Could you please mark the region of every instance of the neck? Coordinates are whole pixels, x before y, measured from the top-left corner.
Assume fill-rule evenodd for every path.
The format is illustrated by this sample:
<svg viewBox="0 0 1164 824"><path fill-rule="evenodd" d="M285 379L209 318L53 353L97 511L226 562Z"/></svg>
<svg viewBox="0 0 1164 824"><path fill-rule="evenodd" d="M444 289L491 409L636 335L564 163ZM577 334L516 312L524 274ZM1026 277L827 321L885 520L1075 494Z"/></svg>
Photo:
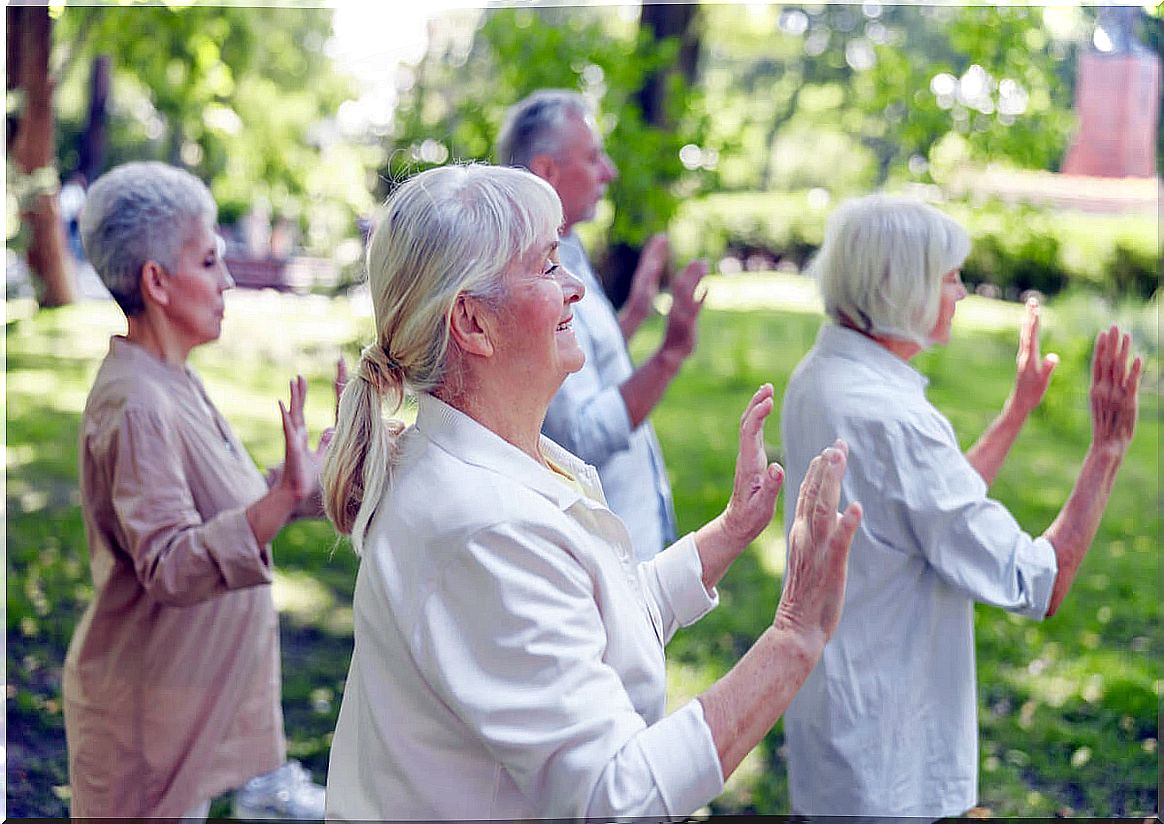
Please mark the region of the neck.
<svg viewBox="0 0 1164 824"><path fill-rule="evenodd" d="M143 313L128 318L128 328L126 339L142 348L169 365L184 366L191 347L181 341L147 309Z"/></svg>
<svg viewBox="0 0 1164 824"><path fill-rule="evenodd" d="M922 347L911 341L878 334L860 329L854 324L842 321L841 325L864 336L877 343L896 356L907 362L922 351Z"/></svg>
<svg viewBox="0 0 1164 824"><path fill-rule="evenodd" d="M525 399L504 393L493 388L499 385L498 381L477 380L465 375L459 392L450 392L447 384L435 390L433 394L441 400L479 423L544 466L546 463L540 449L540 432L548 406L548 400L541 404L525 402Z"/></svg>

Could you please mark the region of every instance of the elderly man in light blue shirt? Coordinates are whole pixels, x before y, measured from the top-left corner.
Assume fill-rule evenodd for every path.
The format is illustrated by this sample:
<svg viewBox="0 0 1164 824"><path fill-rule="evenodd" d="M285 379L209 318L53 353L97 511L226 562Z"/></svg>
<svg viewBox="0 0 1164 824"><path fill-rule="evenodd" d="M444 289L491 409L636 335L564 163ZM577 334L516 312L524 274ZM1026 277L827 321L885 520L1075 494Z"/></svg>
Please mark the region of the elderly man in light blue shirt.
<svg viewBox="0 0 1164 824"><path fill-rule="evenodd" d="M784 397L781 426L790 490L798 489L814 450L840 436L850 445L850 462L842 487L842 501L860 500L866 512L853 543L842 622L785 717L792 812L806 815L917 816L931 818L961 815L977 803L977 731L973 605L979 601L1039 620L1056 612L1097 530L1116 472L1134 432L1140 360L1127 364L1131 342L1114 327L1099 336L1091 392L1094 437L1072 493L1054 523L1038 538L1025 533L1004 506L986 494L1031 410L1040 403L1058 359L1039 356L1037 303L1029 303L1020 341L1016 384L1000 416L964 455L948 420L925 398L926 379L907 362L929 345L947 343L956 302L966 295L958 270L970 246L964 230L932 207L902 199L874 196L845 203L831 219L815 267L831 322L822 328L815 345L795 370Z"/></svg>
<svg viewBox="0 0 1164 824"><path fill-rule="evenodd" d="M616 314L572 227L592 218L605 189L618 172L603 147L586 100L579 93L547 89L534 93L510 108L498 139L498 160L505 165L523 166L552 184L563 204L564 222L559 252L562 265L585 283L586 295L574 310L573 329L586 359L583 368L566 379L550 406L542 431L550 438L597 468L610 508L623 519L631 535L636 557L646 561L675 540L676 528L670 488L660 447L648 417L694 348L697 316L701 307L693 292L707 270L704 261L691 262L672 283L673 300L662 345L637 368L630 359L626 344L650 311L667 258L666 236L653 236L644 249L624 308Z"/></svg>

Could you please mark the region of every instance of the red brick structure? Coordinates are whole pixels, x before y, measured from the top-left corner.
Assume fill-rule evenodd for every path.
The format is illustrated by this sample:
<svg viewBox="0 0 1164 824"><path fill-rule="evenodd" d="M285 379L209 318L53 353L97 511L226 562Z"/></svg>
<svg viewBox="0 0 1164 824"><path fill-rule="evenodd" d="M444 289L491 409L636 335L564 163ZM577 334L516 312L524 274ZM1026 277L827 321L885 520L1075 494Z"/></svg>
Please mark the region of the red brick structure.
<svg viewBox="0 0 1164 824"><path fill-rule="evenodd" d="M1103 177L1155 177L1155 143L1159 112L1161 63L1158 55L1143 49L1104 53L1088 49L1080 53L1076 92L1075 108L1079 121L1079 129L1067 152L1062 169L1064 174Z"/></svg>

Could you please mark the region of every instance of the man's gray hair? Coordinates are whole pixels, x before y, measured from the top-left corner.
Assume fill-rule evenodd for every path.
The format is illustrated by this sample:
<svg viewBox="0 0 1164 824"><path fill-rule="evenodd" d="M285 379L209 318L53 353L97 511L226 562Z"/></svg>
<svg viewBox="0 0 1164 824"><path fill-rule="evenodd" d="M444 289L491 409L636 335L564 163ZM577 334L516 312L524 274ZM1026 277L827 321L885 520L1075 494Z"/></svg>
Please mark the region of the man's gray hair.
<svg viewBox="0 0 1164 824"><path fill-rule="evenodd" d="M127 316L139 314L145 309L140 286L142 269L148 261L155 261L168 272L173 272L179 254L198 220L213 226L217 213L216 204L206 185L191 173L164 163L152 161L135 161L118 166L99 178L89 190L80 220L82 240L86 255L108 290Z"/></svg>
<svg viewBox="0 0 1164 824"><path fill-rule="evenodd" d="M587 99L581 93L560 89L544 89L532 93L508 109L497 139L496 154L497 162L502 165L528 168L533 158L543 154L554 154L560 149L561 129L569 116L577 116L589 122L593 120L593 111Z"/></svg>
<svg viewBox="0 0 1164 824"><path fill-rule="evenodd" d="M911 341L926 349L939 312L942 279L947 272L960 268L970 249L970 240L964 228L934 207L908 198L872 195L844 202L828 219L824 242L810 266L811 273L817 278L827 314L839 323L871 333Z"/></svg>

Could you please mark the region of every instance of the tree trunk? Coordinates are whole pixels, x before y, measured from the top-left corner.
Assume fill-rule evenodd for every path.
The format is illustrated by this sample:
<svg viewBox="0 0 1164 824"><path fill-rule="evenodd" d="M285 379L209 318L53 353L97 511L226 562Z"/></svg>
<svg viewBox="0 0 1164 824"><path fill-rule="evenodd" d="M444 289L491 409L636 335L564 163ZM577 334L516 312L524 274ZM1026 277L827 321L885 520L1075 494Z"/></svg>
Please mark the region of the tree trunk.
<svg viewBox="0 0 1164 824"><path fill-rule="evenodd" d="M694 81L699 53L699 41L694 22L699 8L697 4L660 2L656 0L644 0L640 17L640 30L648 32L655 43L673 36L681 39L675 65L650 74L636 96L645 124L666 129L673 125L671 114L666 107L668 78L678 70L689 84ZM642 247L616 241L609 246L603 267L605 291L616 308L621 308L627 297ZM635 210L635 204L621 204L620 208Z"/></svg>
<svg viewBox="0 0 1164 824"><path fill-rule="evenodd" d="M49 74L52 23L46 6L9 7L7 11L9 59L8 65L16 70L20 87L24 93L23 106L9 150L20 172L28 176L40 169L54 169L54 130L52 104L52 83ZM30 238L27 256L29 267L42 283L41 306L59 306L76 300L73 278L67 259L56 190L35 195L25 206L21 216L30 226Z"/></svg>
<svg viewBox="0 0 1164 824"><path fill-rule="evenodd" d="M90 88L90 103L86 128L81 140L78 170L84 177L85 185L91 184L103 169L107 141L108 101L111 83L111 61L109 55L100 55L93 60Z"/></svg>

